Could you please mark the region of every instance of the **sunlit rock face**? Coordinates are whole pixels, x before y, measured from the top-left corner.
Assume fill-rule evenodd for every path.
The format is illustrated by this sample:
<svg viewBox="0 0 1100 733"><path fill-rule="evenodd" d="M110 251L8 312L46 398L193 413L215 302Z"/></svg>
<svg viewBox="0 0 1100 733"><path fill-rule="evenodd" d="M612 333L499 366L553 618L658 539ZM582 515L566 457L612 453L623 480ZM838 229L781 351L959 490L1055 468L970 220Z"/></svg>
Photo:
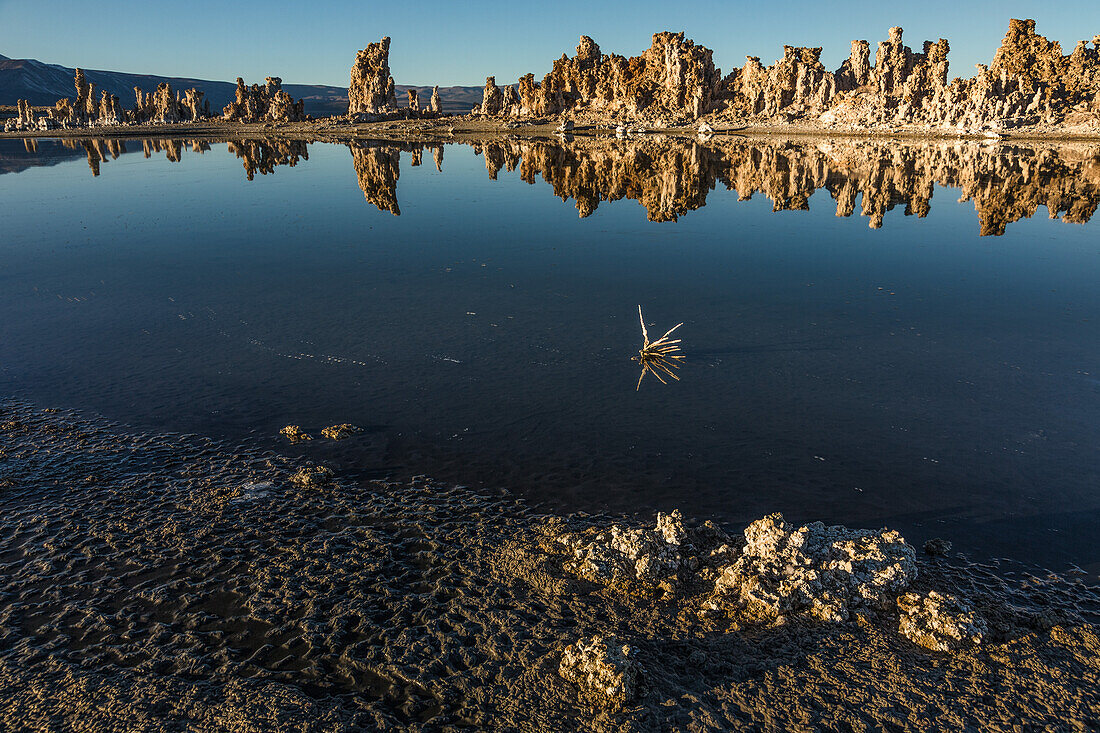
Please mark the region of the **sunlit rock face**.
<svg viewBox="0 0 1100 733"><path fill-rule="evenodd" d="M873 63L869 41L853 40L849 57L833 72L820 63L821 48L785 46L782 57L768 67L756 56L724 77L713 65L711 50L685 39L683 33L655 33L650 49L633 58L603 53L595 40L583 35L572 58L563 55L539 82L533 73L520 78L512 101L508 86L500 103L489 87L479 113L499 116L568 115L586 114L681 123L707 114L738 121L777 122L810 121L847 130L908 125L976 134L1027 125L1059 125L1070 129L1100 127L1100 36L1078 43L1071 54L1063 57L1060 46L1035 33L1034 20L1011 20L1009 31L989 66L979 66L974 76L949 82L948 40L925 41L917 52L904 43L902 27L889 28L888 37L875 45Z"/></svg>
<svg viewBox="0 0 1100 733"><path fill-rule="evenodd" d="M300 100L295 102L290 95L281 88L281 79L277 77L267 77L263 86L255 84L247 88L242 78L237 78L236 99L224 108L223 118L230 121L247 122L273 122L280 123L301 121L305 119L304 102Z"/></svg>
<svg viewBox="0 0 1100 733"><path fill-rule="evenodd" d="M388 111L396 108L396 102L388 60L390 37L383 37L379 42L370 44L364 49L358 52L350 73L349 96L349 114L367 113L372 114Z"/></svg>
<svg viewBox="0 0 1100 733"><path fill-rule="evenodd" d="M711 110L721 81L720 72L714 67L711 50L685 39L683 33L662 32L653 35L650 48L638 57L627 58L617 55L604 55L595 40L582 35L573 58L564 55L553 63L553 69L537 83L533 73L523 76L498 110L484 114L537 115L588 111L646 116L666 115L676 118L695 118Z"/></svg>

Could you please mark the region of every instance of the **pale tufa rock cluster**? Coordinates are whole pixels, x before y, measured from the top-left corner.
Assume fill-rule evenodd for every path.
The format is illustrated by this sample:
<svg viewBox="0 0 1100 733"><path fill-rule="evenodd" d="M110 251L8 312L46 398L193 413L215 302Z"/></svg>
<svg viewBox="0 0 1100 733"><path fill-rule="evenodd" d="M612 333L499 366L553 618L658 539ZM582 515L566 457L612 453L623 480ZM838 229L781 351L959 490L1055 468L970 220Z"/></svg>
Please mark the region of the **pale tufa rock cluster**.
<svg viewBox="0 0 1100 733"><path fill-rule="evenodd" d="M934 651L948 652L980 644L988 630L985 620L967 605L954 596L932 590L926 594L906 593L897 598L897 606L900 613L899 632L918 645Z"/></svg>
<svg viewBox="0 0 1100 733"><path fill-rule="evenodd" d="M622 583L639 583L649 586L655 586L663 582L675 584L681 567L695 565L685 546L688 534L684 527L682 515L677 509L669 514L658 513L655 529L630 528L616 525L595 533L568 533L557 538L571 556L566 568L580 577L606 585Z"/></svg>
<svg viewBox="0 0 1100 733"><path fill-rule="evenodd" d="M281 77L266 77L264 85L254 84L250 87L246 86L242 78L238 77L235 99L224 108L222 117L226 120L249 123L265 122L280 123L305 121L306 117L302 100L295 101L282 87Z"/></svg>
<svg viewBox="0 0 1100 733"><path fill-rule="evenodd" d="M1100 129L1100 36L1078 43L1070 55L1062 56L1060 46L1035 33L1034 20L1014 20L990 66L979 65L975 76L949 81L948 40L926 41L918 52L904 44L902 27L890 28L887 39L877 44L872 65L869 41L853 40L848 57L836 71L828 71L820 61L821 48L785 46L782 58L767 67L756 57L748 57L744 66L723 77L713 64L711 50L685 39L683 33L664 32L653 35L651 48L634 58L603 54L594 40L582 35L574 57L562 56L539 83L531 73L519 78L517 86L496 87L495 78L489 76L477 114L501 117L590 114L595 120L620 118L647 119L656 123L683 122L707 115L731 121L786 122L804 120L847 129L872 129L911 126L993 136L1010 127L1049 125Z"/></svg>
<svg viewBox="0 0 1100 733"><path fill-rule="evenodd" d="M596 635L580 639L565 648L559 667L559 675L579 688L582 698L600 707L620 708L632 700L636 694L639 669L635 660L633 648L620 642L613 636Z"/></svg>
<svg viewBox="0 0 1100 733"><path fill-rule="evenodd" d="M815 522L801 527L788 525L780 514L773 514L749 524L744 533L746 544L738 558L719 572L712 595L704 604L704 612L725 613L757 623L769 623L793 614L804 614L822 621L837 622L846 621L854 614L889 609L899 592L904 591L917 574L915 551L896 531L857 530Z"/></svg>

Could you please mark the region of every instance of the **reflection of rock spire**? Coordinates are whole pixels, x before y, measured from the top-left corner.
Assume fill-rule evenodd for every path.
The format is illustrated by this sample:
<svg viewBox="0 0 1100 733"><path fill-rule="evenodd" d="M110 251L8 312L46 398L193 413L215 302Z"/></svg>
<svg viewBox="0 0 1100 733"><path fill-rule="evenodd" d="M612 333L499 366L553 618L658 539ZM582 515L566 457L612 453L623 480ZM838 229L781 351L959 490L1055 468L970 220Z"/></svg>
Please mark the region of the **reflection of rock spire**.
<svg viewBox="0 0 1100 733"><path fill-rule="evenodd" d="M400 148L394 145L362 143L348 143L359 185L367 201L376 206L379 210L392 212L395 216L401 215L397 199L396 187L399 176L400 156Z"/></svg>
<svg viewBox="0 0 1100 733"><path fill-rule="evenodd" d="M274 173L276 167L283 165L294 167L300 160L308 160L308 145L305 141L281 139L263 140L246 140L230 141L227 145L227 149L242 159L248 181L253 180L257 172L263 175Z"/></svg>

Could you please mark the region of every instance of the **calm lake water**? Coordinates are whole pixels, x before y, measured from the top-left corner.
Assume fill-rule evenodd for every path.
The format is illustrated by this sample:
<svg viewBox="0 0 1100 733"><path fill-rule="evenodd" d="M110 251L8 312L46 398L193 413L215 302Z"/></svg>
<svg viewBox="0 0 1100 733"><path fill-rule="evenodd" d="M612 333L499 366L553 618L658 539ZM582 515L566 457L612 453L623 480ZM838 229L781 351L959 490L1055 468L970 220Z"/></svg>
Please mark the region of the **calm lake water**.
<svg viewBox="0 0 1100 733"><path fill-rule="evenodd" d="M991 145L770 141L591 141L507 141L475 147L461 144L137 141L87 143L0 141L0 391L48 406L79 408L145 429L254 441L323 461L352 476L404 478L418 473L465 485L507 488L555 510L641 512L672 509L740 524L777 510L793 520L896 527L914 542L941 535L971 554L1100 567L1100 225L1089 221L1100 198L1100 145L1052 149ZM678 383L638 380L639 303L654 336L679 322L686 360ZM339 444L319 438L322 426L348 422L366 429ZM295 423L319 439L291 447L277 433Z"/></svg>

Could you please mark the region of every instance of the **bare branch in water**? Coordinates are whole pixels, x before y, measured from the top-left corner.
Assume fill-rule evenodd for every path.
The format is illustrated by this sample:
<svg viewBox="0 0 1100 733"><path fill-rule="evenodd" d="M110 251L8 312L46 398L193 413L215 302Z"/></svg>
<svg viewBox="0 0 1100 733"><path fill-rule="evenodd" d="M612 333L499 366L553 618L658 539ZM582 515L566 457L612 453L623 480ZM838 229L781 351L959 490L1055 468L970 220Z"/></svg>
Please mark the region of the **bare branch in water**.
<svg viewBox="0 0 1100 733"><path fill-rule="evenodd" d="M646 373L650 373L663 384L667 384L662 374L678 381L679 379L674 370L679 368L684 357L680 352L681 339L669 339L670 335L683 325L683 322L668 330L662 337L650 343L640 304L638 310L643 340L643 344L638 356L633 358L642 365L642 371L635 390L639 390Z"/></svg>

